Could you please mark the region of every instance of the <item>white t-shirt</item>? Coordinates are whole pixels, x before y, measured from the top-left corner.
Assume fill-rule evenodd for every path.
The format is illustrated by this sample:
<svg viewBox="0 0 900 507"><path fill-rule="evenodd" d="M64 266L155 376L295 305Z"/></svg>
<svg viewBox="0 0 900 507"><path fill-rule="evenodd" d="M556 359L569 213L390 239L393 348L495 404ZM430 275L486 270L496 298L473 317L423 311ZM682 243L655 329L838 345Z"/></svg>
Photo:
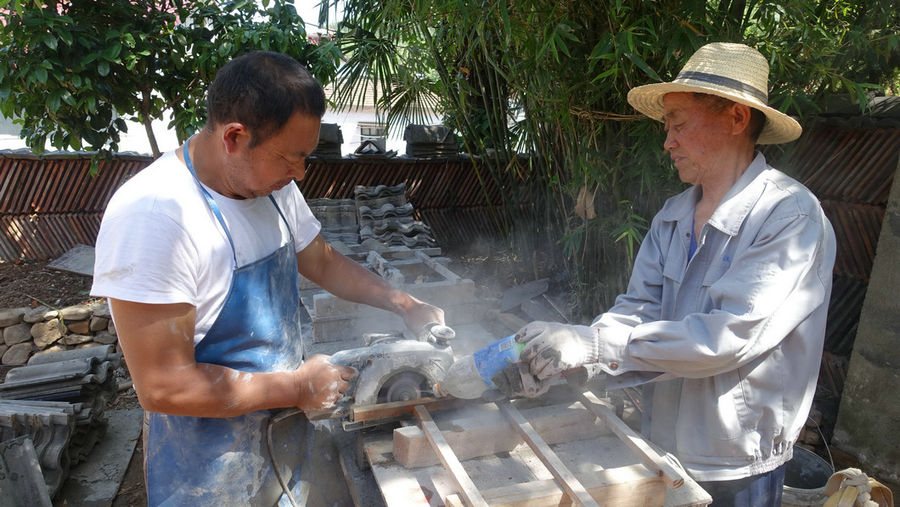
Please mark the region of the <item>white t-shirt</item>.
<svg viewBox="0 0 900 507"><path fill-rule="evenodd" d="M168 152L134 176L117 190L107 206L97 238L92 295L150 304L188 303L196 307L194 344L199 342L215 321L228 293L235 264L233 251L226 235L186 166L173 152ZM230 199L205 186L221 210L234 244L238 267L265 257L290 240L290 234L268 196L242 200ZM321 225L312 213L296 185L290 184L272 194L293 232L295 251L301 251L318 235Z"/></svg>

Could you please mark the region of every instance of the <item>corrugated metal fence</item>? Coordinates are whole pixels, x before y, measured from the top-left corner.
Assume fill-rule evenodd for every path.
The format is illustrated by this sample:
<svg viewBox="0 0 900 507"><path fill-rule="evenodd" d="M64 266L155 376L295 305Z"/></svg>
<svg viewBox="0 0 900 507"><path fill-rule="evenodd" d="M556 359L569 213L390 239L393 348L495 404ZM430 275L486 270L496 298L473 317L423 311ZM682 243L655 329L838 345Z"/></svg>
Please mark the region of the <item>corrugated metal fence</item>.
<svg viewBox="0 0 900 507"><path fill-rule="evenodd" d="M834 284L826 333L826 350L840 356L849 356L855 336L892 183L900 158L900 128L897 123L853 120L834 118L817 122L809 126L791 154L788 163L796 177L818 196L835 231L838 246L834 272Z"/></svg>
<svg viewBox="0 0 900 507"><path fill-rule="evenodd" d="M49 259L57 257L77 244L94 244L104 209L113 192L123 181L143 168L152 160L148 157L121 155L111 161L101 163L97 176L90 177L90 154L58 154L43 156L20 152L1 152L0 158L0 260L7 261L22 259Z"/></svg>

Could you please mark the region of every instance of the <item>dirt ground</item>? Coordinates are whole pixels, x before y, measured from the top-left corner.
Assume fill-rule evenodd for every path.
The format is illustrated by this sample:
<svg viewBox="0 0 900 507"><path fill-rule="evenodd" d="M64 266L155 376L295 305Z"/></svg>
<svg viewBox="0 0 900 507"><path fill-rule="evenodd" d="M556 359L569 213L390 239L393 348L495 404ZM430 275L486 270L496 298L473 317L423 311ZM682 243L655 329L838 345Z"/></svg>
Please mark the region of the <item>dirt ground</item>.
<svg viewBox="0 0 900 507"><path fill-rule="evenodd" d="M16 263L0 262L0 308L34 307L42 305L58 308L80 304L90 300L89 293L92 277L49 268L46 261L24 261Z"/></svg>

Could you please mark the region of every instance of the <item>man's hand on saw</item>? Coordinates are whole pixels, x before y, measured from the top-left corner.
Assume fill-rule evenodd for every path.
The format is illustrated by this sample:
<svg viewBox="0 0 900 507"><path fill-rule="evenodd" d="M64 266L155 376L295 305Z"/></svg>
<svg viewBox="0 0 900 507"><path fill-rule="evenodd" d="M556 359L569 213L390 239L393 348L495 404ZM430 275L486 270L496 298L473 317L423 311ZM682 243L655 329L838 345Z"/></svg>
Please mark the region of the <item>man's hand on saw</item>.
<svg viewBox="0 0 900 507"><path fill-rule="evenodd" d="M439 307L426 303L414 298L410 297L413 302L402 315L407 328L418 336L423 333L427 325L435 323L444 325L444 311Z"/></svg>
<svg viewBox="0 0 900 507"><path fill-rule="evenodd" d="M304 411L312 411L332 408L344 394L350 385L349 381L356 377L358 372L353 367L331 364L328 356L316 354L293 372L295 386L298 393L299 402L297 406Z"/></svg>

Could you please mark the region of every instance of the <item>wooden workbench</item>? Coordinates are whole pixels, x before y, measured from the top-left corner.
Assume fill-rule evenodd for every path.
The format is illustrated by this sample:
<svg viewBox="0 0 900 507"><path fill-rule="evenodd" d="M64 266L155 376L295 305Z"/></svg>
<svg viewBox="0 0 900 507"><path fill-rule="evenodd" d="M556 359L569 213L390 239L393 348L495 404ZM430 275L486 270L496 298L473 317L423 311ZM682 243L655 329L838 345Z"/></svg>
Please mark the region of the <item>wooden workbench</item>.
<svg viewBox="0 0 900 507"><path fill-rule="evenodd" d="M462 413L458 411L419 414L420 424L394 430L394 434L376 433L365 438L362 448L387 506L500 505L519 506L555 505L592 504L622 506L657 506L680 507L708 505L711 500L708 494L674 464L641 439L610 412L596 412L609 409L589 393L590 397L533 407L525 400L517 407L508 403L481 405Z"/></svg>

